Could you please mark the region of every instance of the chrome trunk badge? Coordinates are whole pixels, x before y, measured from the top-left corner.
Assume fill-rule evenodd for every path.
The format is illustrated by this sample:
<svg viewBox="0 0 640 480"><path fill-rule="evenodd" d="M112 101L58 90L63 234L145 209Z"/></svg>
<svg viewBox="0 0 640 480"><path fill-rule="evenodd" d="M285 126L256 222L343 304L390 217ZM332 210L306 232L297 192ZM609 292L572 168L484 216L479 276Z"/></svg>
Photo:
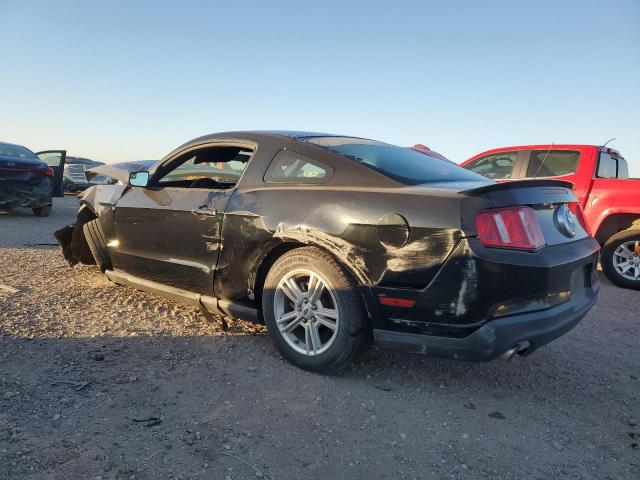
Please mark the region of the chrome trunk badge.
<svg viewBox="0 0 640 480"><path fill-rule="evenodd" d="M566 204L564 204L559 207L555 210L554 217L555 223L559 231L570 238L576 236L576 218Z"/></svg>

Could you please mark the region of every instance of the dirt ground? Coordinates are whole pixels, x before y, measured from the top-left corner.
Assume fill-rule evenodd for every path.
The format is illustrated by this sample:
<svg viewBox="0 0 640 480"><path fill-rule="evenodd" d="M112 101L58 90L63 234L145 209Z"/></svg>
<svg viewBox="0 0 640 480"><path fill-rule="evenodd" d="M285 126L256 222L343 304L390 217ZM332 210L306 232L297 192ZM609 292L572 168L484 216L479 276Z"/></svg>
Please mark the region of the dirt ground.
<svg viewBox="0 0 640 480"><path fill-rule="evenodd" d="M0 479L9 479L361 479L640 479L640 293L616 288L603 278L599 303L575 330L527 358L479 365L370 349L340 376L328 377L302 372L281 359L260 326L235 321L227 333L209 323L196 309L111 283L93 267L70 268L52 243L51 231L73 220L76 204L74 197L57 201L51 218L33 218L27 210L0 215L0 283L18 289L14 293L0 289Z"/></svg>

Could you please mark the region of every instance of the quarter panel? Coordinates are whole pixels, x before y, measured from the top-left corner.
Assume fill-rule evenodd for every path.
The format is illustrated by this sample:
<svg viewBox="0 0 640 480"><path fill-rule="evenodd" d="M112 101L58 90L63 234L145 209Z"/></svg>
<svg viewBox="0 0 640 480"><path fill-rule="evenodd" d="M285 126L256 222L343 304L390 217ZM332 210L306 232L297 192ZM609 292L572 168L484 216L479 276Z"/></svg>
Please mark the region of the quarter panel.
<svg viewBox="0 0 640 480"><path fill-rule="evenodd" d="M390 285L411 288L424 288L434 276L444 260L462 236L460 225L460 196L440 193L425 194L426 189L389 189L367 190L310 186L281 186L237 191L231 198L225 216L222 229L222 248L215 281L216 297L248 302L254 301L256 273L261 261L277 246L288 241L320 247L335 256L351 273L360 285ZM397 248L383 245L378 239L378 230L382 217L391 213L400 215L410 224L407 244Z"/></svg>

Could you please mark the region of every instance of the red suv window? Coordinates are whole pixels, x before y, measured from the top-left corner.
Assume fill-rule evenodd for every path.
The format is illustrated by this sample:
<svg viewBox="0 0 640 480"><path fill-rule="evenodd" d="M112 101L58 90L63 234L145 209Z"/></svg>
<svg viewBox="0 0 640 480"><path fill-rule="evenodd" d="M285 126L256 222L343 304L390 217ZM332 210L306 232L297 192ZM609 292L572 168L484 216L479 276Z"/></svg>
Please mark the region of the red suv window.
<svg viewBox="0 0 640 480"><path fill-rule="evenodd" d="M500 152L502 153L491 154L477 159L464 166L465 168L479 174L492 179L507 179L512 178L514 166L516 161L517 152Z"/></svg>
<svg viewBox="0 0 640 480"><path fill-rule="evenodd" d="M541 150L537 151L532 151L527 170L526 177L530 178L559 176L571 174L576 172L578 166L580 154L578 151L558 150Z"/></svg>

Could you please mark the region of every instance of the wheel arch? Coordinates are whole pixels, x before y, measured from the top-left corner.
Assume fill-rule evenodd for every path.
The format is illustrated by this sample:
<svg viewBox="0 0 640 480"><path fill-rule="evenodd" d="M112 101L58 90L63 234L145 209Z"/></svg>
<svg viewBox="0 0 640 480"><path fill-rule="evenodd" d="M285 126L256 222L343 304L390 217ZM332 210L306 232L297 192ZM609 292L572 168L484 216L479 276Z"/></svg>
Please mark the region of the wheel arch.
<svg viewBox="0 0 640 480"><path fill-rule="evenodd" d="M640 229L640 213L612 213L605 218L600 224L594 235L597 241L603 246L609 238L621 231L633 228Z"/></svg>
<svg viewBox="0 0 640 480"><path fill-rule="evenodd" d="M362 272L342 259L324 246L313 243L305 243L295 240L287 240L271 249L267 255L261 261L256 272L254 286L253 290L255 294L256 305L261 309L262 295L264 284L268 273L275 262L286 253L297 248L312 247L316 248L331 256L355 281L358 286L358 293L362 300L364 308L367 313L367 317L371 318L369 300L364 292L365 288L359 288L368 285L368 281L363 279Z"/></svg>
<svg viewBox="0 0 640 480"><path fill-rule="evenodd" d="M287 241L279 244L272 248L261 260L257 269L252 290L254 291L256 303L260 309L263 289L267 275L273 264L284 254L294 249L303 247L307 245L294 241Z"/></svg>

